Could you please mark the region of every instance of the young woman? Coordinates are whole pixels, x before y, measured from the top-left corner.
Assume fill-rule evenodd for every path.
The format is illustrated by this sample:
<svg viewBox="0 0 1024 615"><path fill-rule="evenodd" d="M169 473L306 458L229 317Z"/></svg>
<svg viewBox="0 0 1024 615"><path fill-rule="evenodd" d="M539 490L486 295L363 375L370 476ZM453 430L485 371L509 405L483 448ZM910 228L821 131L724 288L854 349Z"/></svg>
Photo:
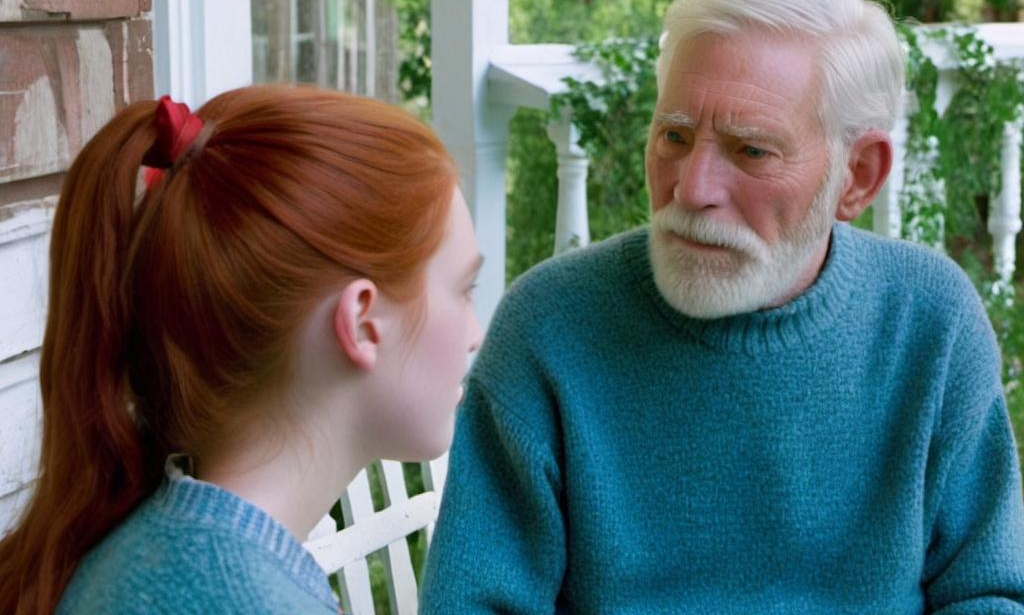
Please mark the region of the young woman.
<svg viewBox="0 0 1024 615"><path fill-rule="evenodd" d="M453 162L433 133L405 112L382 103L329 91L280 86L247 88L220 95L194 114L167 99L133 104L122 111L85 146L66 177L52 233L49 310L40 368L43 403L43 446L39 480L21 522L0 543L0 613L337 613L338 607L323 573L300 544L361 467L377 458L413 460L435 457L448 447L466 359L482 336L471 306L471 292L481 259ZM136 188L141 166L147 166L145 191Z"/></svg>

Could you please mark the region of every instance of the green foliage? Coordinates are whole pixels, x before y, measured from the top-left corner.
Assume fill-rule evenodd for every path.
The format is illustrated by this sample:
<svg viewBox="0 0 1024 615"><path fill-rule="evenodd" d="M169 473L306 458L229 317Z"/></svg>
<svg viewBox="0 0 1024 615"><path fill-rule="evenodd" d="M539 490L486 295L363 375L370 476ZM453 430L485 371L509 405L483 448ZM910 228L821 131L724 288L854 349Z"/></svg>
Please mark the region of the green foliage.
<svg viewBox="0 0 1024 615"><path fill-rule="evenodd" d="M1004 20L1015 21L1014 16L1020 5L1019 0L892 0L886 3L891 6L893 14L921 22L972 22L982 20Z"/></svg>
<svg viewBox="0 0 1024 615"><path fill-rule="evenodd" d="M657 58L657 38L650 37L638 39L611 39L599 44L585 44L577 47L577 55L581 60L593 62L600 68L603 83L581 82L571 78L565 80L569 88L567 93L554 96L551 102L552 114L557 116L565 106L571 111L573 124L580 130L580 145L586 149L591 162L593 180L588 187L596 210L592 215L591 226L595 237L603 237L646 220L647 196L643 168L648 125L657 97L654 75L654 63Z"/></svg>
<svg viewBox="0 0 1024 615"><path fill-rule="evenodd" d="M600 44L586 44L578 47L577 56L582 60L594 62L601 70L604 81L600 84L569 79L569 93L553 97L552 114L557 118L566 109L573 113L573 122L580 132L580 144L587 153L590 164L588 176L588 217L592 240L598 240L646 222L648 214L648 200L643 171L646 129L657 95L653 67L658 52L655 38L638 39L613 39ZM512 179L509 197L509 235L507 276L510 280L552 253L554 209L557 198L554 151L550 143L540 144L538 131L527 131L526 122L538 126L546 122L547 114L520 112L513 121L509 155ZM546 223L542 233L522 232Z"/></svg>
<svg viewBox="0 0 1024 615"><path fill-rule="evenodd" d="M889 0L894 14L924 22L935 22L949 19L955 11L956 2L952 0Z"/></svg>
<svg viewBox="0 0 1024 615"><path fill-rule="evenodd" d="M556 154L554 146L546 134L547 112L530 109L519 109L510 121L507 168L506 281L512 280L535 264L552 255L554 247L554 232L557 195Z"/></svg>
<svg viewBox="0 0 1024 615"><path fill-rule="evenodd" d="M599 44L584 44L577 47L576 54L580 60L592 62L600 68L604 83L581 82L571 78L565 79L570 89L567 93L553 97L552 113L557 116L564 107L571 110L574 123L580 131L580 145L587 151L591 164L590 183L587 194L593 194L591 227L594 238L602 238L646 220L648 204L644 175L644 156L648 124L657 99L657 92L654 67L658 54L657 38L652 37L636 39L611 39Z"/></svg>
<svg viewBox="0 0 1024 615"><path fill-rule="evenodd" d="M950 234L967 237L982 227L983 211L989 197L994 197L1000 190L1000 154L1004 124L1016 120L1024 103L1024 63L994 62L992 48L977 36L975 30L968 28L942 28L931 33L932 37L950 42L959 66L957 90L941 122L935 122L931 128L941 143L941 167L946 181L947 201L950 205L948 225Z"/></svg>
<svg viewBox="0 0 1024 615"><path fill-rule="evenodd" d="M400 27L399 42L401 57L399 68L399 87L405 99L414 103L422 109L429 108L431 88L430 53L431 45L430 12L430 0L392 0L399 18Z"/></svg>
<svg viewBox="0 0 1024 615"><path fill-rule="evenodd" d="M509 0L510 40L514 43L570 42L597 41L612 37L634 37L647 36L660 31L660 21L670 0L521 0Z"/></svg>
<svg viewBox="0 0 1024 615"><path fill-rule="evenodd" d="M657 96L654 65L658 50L656 38L610 39L600 44L584 44L577 47L576 54L579 59L593 63L599 67L603 78L601 83L568 78L569 92L553 97L550 115L532 111L518 113L512 121L509 152L510 178L507 261L506 274L510 281L535 263L552 255L555 202L557 198L555 151L542 130L549 117L560 117L564 111L570 111L590 164L588 176L588 219L592 240L598 240L646 222L649 208L644 176L644 153L648 124Z"/></svg>
<svg viewBox="0 0 1024 615"><path fill-rule="evenodd" d="M913 93L915 100L914 108L908 119L910 129L906 144L904 185L900 200L904 236L913 241L940 248L944 241L946 201L943 169L939 167L939 134L942 124L935 107L937 96L939 73L937 68L920 47L919 29L900 24L898 28L906 54L906 77L908 89Z"/></svg>
<svg viewBox="0 0 1024 615"><path fill-rule="evenodd" d="M1009 18L1022 7L1020 0L987 0L986 4L996 12L1000 18Z"/></svg>

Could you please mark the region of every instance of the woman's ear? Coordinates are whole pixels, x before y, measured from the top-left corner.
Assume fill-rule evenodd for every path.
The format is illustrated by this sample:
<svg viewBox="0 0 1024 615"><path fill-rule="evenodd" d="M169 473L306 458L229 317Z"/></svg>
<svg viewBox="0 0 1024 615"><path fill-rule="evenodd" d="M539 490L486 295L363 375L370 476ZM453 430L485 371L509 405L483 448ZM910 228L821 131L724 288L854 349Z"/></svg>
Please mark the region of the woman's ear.
<svg viewBox="0 0 1024 615"><path fill-rule="evenodd" d="M375 305L379 297L379 291L374 283L366 279L357 279L347 284L341 292L334 312L333 327L338 345L355 366L364 370L371 370L375 365L383 333L381 320L376 315Z"/></svg>
<svg viewBox="0 0 1024 615"><path fill-rule="evenodd" d="M884 184L892 167L893 149L887 132L875 129L867 132L851 146L844 187L839 200L836 216L840 221L850 221L859 216L871 203Z"/></svg>

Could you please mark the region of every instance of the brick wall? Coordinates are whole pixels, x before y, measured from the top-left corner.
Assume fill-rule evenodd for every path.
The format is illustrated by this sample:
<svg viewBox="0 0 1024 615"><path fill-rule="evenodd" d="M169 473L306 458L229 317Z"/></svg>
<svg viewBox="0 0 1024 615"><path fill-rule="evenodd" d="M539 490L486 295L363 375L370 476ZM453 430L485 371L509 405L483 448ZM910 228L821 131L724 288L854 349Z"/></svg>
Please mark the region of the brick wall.
<svg viewBox="0 0 1024 615"><path fill-rule="evenodd" d="M153 97L151 0L0 0L0 534L5 530L23 503L36 469L39 433L38 353L45 314L48 232L62 177L79 148L120 108L133 101Z"/></svg>

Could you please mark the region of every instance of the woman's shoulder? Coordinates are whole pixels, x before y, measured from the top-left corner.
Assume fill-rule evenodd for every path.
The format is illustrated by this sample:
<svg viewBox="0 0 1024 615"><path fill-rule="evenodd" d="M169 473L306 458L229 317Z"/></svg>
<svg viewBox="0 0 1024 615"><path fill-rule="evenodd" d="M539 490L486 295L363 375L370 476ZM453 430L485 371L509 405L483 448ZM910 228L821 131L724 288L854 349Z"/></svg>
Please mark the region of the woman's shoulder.
<svg viewBox="0 0 1024 615"><path fill-rule="evenodd" d="M62 599L58 613L224 613L337 612L323 572L292 564L281 556L296 547L283 537L267 534L269 540L255 540L250 526L236 524L238 516L208 503L194 502L201 513L221 522L204 523L202 517L175 513L175 507L168 505L166 489L162 489L145 502L86 557L78 567Z"/></svg>
<svg viewBox="0 0 1024 615"><path fill-rule="evenodd" d="M154 612L171 606L189 611L195 605L196 612L216 606L215 587L220 583L221 569L216 563L215 549L224 541L208 528L196 527L191 528L155 513L147 501L90 552L78 566L65 592L57 612L62 614L100 612L133 613Z"/></svg>

